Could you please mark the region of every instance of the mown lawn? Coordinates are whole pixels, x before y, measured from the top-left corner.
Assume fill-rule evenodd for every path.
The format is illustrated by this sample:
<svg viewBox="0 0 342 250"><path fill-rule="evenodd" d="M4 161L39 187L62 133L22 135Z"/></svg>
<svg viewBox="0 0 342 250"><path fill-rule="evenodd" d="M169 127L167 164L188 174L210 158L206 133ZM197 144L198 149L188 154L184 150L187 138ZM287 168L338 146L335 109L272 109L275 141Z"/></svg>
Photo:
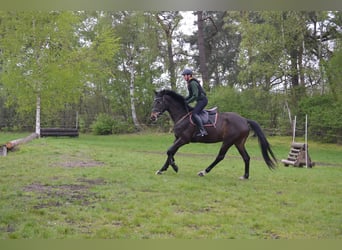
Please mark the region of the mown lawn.
<svg viewBox="0 0 342 250"><path fill-rule="evenodd" d="M198 177L197 173L213 161L221 144L189 144L180 149L175 158L180 171L176 174L171 168L161 176L155 174L165 161L167 148L171 145L174 137L170 134L142 134L111 136L98 136L81 134L79 138L41 138L21 146L19 150L0 158L0 238L63 239L97 238L126 239L322 239L342 239L342 146L309 142L310 156L317 165L309 169L282 166L280 160L286 158L289 150L291 137L268 137L279 162L277 171L270 171L263 162L257 140L251 137L247 142L247 148L251 157L250 181L242 181L237 178L243 174L243 162L234 147L230 150L225 160L204 177ZM26 136L28 134L0 134L0 143Z"/></svg>

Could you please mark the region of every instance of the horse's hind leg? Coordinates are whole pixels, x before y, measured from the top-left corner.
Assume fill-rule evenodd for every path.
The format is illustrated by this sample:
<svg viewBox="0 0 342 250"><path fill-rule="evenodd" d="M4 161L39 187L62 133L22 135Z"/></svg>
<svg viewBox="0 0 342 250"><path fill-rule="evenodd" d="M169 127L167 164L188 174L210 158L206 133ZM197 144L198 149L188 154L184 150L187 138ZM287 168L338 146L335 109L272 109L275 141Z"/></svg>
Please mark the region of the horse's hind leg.
<svg viewBox="0 0 342 250"><path fill-rule="evenodd" d="M226 154L228 150L232 145L232 143L230 142L224 142L221 147L219 153L213 163L210 164L206 169L199 172L198 174L199 176L203 176L211 171L218 163L224 159Z"/></svg>
<svg viewBox="0 0 342 250"><path fill-rule="evenodd" d="M236 148L237 148L241 156L242 157L245 164L245 166L244 175L240 177L240 179L245 180L249 178L249 171L250 157L247 152L245 147L244 144L246 140L244 140L238 144L236 144Z"/></svg>

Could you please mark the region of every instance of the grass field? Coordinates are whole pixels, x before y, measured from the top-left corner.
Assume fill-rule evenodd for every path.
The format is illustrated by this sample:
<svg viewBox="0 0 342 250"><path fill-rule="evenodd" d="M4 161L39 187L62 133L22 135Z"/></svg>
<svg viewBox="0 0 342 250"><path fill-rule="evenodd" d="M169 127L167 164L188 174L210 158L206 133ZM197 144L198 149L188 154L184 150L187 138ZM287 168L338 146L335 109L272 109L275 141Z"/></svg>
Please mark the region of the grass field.
<svg viewBox="0 0 342 250"><path fill-rule="evenodd" d="M270 171L262 160L260 150L256 139L250 137L246 144L251 158L250 180L242 181L238 179L243 173L243 162L234 147L229 151L226 159L204 177L198 177L197 173L209 165L215 158L221 144L189 144L180 149L175 158L180 171L176 173L170 168L164 175L154 175L165 161L167 148L171 145L174 137L170 134L142 134L111 136L82 135L78 138L41 138L21 146L19 150L0 158L0 239L70 239L174 239L342 239L342 146L309 142L310 157L317 165L311 168L284 167L280 162L277 171ZM274 152L279 160L286 158L289 150L291 137L268 137ZM1 133L0 144L8 141L26 136L26 134Z"/></svg>

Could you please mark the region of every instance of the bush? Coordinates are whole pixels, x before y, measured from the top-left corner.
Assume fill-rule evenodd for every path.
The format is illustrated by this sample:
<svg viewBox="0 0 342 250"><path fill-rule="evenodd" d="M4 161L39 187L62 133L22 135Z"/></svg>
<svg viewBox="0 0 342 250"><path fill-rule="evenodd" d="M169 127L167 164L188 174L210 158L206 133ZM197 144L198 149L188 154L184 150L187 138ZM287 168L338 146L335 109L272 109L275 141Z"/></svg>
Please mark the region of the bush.
<svg viewBox="0 0 342 250"><path fill-rule="evenodd" d="M247 89L242 91L239 91L233 88L227 87L221 87L212 92L209 98L210 103L207 107L214 106L218 106L220 112L234 112L238 113L242 116L256 121L264 128L268 128L274 130L279 126L281 115L282 108L283 97L275 93L270 93L260 88Z"/></svg>
<svg viewBox="0 0 342 250"><path fill-rule="evenodd" d="M303 117L307 114L308 116L308 132L312 138L317 139L323 142L334 143L341 143L342 133L342 117L338 114L341 114L342 110L342 105L334 100L333 94L329 95L327 94L325 95L315 95L301 100L300 105L301 112Z"/></svg>
<svg viewBox="0 0 342 250"><path fill-rule="evenodd" d="M112 133L114 134L131 133L136 132L136 130L134 126L130 124L126 121L124 121L120 119L115 119L113 122L112 129Z"/></svg>
<svg viewBox="0 0 342 250"><path fill-rule="evenodd" d="M112 134L112 129L114 122L114 121L109 115L105 114L99 114L96 119L95 122L92 123L91 127L94 134L99 135L105 135Z"/></svg>

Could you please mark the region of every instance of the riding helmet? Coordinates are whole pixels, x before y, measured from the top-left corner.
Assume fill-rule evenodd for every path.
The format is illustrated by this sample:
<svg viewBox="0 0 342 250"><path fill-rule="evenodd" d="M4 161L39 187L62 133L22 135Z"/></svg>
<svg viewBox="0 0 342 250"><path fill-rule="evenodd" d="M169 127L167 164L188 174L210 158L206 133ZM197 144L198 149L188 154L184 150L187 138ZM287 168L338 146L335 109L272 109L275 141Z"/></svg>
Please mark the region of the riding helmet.
<svg viewBox="0 0 342 250"><path fill-rule="evenodd" d="M184 71L182 73L183 77L185 75L192 75L192 70L188 69L184 69Z"/></svg>

